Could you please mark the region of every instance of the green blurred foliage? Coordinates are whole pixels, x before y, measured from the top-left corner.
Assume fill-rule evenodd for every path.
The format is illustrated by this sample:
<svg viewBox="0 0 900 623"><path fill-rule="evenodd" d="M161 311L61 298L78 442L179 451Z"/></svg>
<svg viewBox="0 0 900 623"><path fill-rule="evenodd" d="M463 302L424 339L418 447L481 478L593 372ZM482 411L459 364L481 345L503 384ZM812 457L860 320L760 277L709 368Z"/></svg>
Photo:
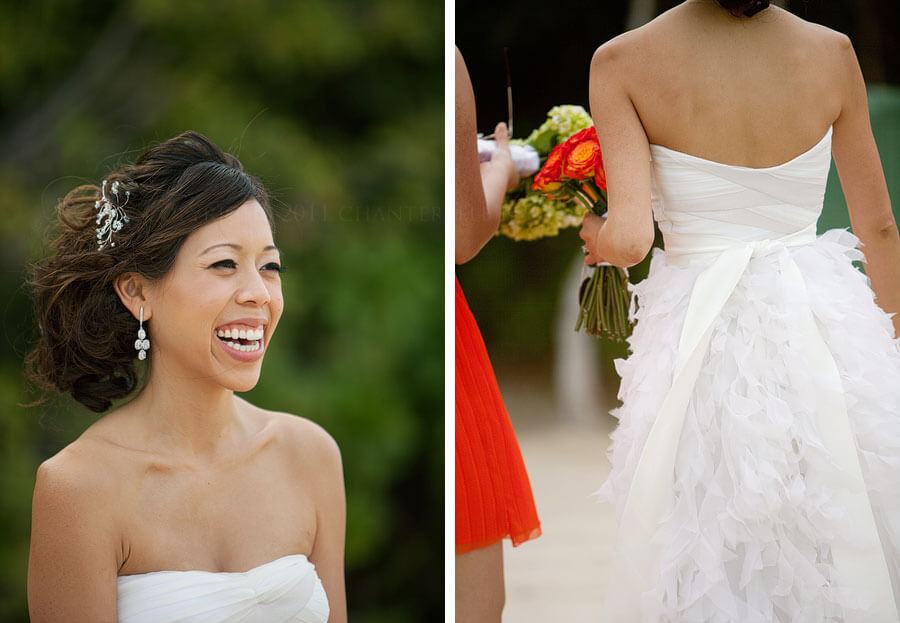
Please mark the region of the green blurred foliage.
<svg viewBox="0 0 900 623"><path fill-rule="evenodd" d="M35 409L18 406L37 397L22 383L21 360L35 337L23 275L26 262L43 254L43 239L57 199L79 183L95 183L120 163L134 158L144 147L190 128L205 134L232 153L270 188L276 212L276 241L283 251L286 310L257 387L247 397L263 407L297 413L322 424L338 441L343 455L348 502L347 579L350 620L358 622L439 620L443 615L443 29L443 5L412 0L306 0L298 2L224 0L220 2L40 0L0 4L0 276L3 349L0 353L0 543L0 621L26 620L25 587L31 494L36 466L82 432L95 417L69 399L55 398Z"/></svg>

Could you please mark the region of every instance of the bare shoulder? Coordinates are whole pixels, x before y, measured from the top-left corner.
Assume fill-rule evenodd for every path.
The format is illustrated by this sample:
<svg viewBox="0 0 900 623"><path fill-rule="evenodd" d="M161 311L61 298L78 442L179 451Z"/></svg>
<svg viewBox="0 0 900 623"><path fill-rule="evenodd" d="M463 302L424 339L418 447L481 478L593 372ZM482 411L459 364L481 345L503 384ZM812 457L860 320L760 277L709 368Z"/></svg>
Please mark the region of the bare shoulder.
<svg viewBox="0 0 900 623"><path fill-rule="evenodd" d="M97 503L115 496L118 488L116 475L121 473L117 466L115 455L104 443L90 436L82 436L42 463L37 470L35 489L35 502L45 502L62 507L70 507L100 508Z"/></svg>
<svg viewBox="0 0 900 623"><path fill-rule="evenodd" d="M646 69L646 63L651 61L654 56L671 51L672 43L679 37L678 19L679 9L676 7L663 13L644 25L620 34L599 46L593 54L591 65L591 73L605 73L613 77L618 72L623 78L637 70Z"/></svg>
<svg viewBox="0 0 900 623"><path fill-rule="evenodd" d="M596 49L592 57L591 66L592 73L597 70L604 71L616 66L633 60L646 45L645 34L649 24L640 28L623 33L605 42Z"/></svg>
<svg viewBox="0 0 900 623"><path fill-rule="evenodd" d="M115 576L125 557L119 530L117 494L119 490L116 464L104 463L105 452L93 440L80 438L40 465L37 472L32 509L32 524L28 576L28 601L32 621L81 620L100 621L115 620Z"/></svg>
<svg viewBox="0 0 900 623"><path fill-rule="evenodd" d="M831 93L851 93L860 81L858 61L850 38L844 34L821 25L805 21L792 15L796 35L792 31L791 36L797 56L801 59L800 66L810 68L810 74L816 76L826 90Z"/></svg>
<svg viewBox="0 0 900 623"><path fill-rule="evenodd" d="M127 409L121 408L100 418L90 426L74 441L39 466L37 484L60 494L67 492L76 496L82 493L89 496L95 502L104 497L116 496L127 485L128 477L134 473L134 456L128 442L134 435Z"/></svg>
<svg viewBox="0 0 900 623"><path fill-rule="evenodd" d="M40 534L33 536L46 536L48 532L53 534L52 540L71 538L88 539L121 561L122 557L118 531L118 517L124 472L115 455L109 448L93 439L81 437L41 464L37 469L32 507L33 528Z"/></svg>
<svg viewBox="0 0 900 623"><path fill-rule="evenodd" d="M778 7L770 7L771 10L778 11L780 16L789 27L796 29L798 34L802 34L812 40L816 40L822 44L836 48L840 48L851 47L850 40L846 35L823 25L805 20L785 10Z"/></svg>
<svg viewBox="0 0 900 623"><path fill-rule="evenodd" d="M264 423L267 436L271 438L276 446L287 453L291 460L300 463L314 462L321 467L330 466L340 468L341 463L340 450L336 441L322 426L307 418L285 412L271 411L245 403L252 413Z"/></svg>
<svg viewBox="0 0 900 623"><path fill-rule="evenodd" d="M794 17L798 24L797 29L804 37L804 41L818 52L832 56L840 56L853 53L853 47L850 39L847 35L822 25L810 22Z"/></svg>

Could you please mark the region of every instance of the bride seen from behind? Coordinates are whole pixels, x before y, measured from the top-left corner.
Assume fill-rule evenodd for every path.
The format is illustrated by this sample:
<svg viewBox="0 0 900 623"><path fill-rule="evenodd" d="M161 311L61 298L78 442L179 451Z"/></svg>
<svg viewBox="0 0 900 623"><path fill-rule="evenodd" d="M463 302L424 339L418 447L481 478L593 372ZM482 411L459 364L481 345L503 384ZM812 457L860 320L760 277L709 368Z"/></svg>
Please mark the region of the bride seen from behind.
<svg viewBox="0 0 900 623"><path fill-rule="evenodd" d="M616 505L620 524L603 621L898 621L900 593L900 422L900 351L895 336L900 328L900 306L900 241L869 119L864 81L850 41L844 35L804 21L765 1L687 0L649 23L601 45L590 64L590 99L609 190L609 220L588 214L582 227L589 263L604 260L623 267L635 264L651 249L654 217L663 233L665 251L655 250L648 279L636 285L637 317L629 358L616 366L622 378L611 451L612 472L599 495ZM836 163L856 238L838 229L815 237L831 155ZM850 262L861 258L872 288Z"/></svg>
<svg viewBox="0 0 900 623"><path fill-rule="evenodd" d="M109 174L101 186L80 186L59 203L59 236L52 242L53 255L35 264L32 284L41 337L27 361L32 379L44 387L67 393L95 412L105 413L116 400L138 394L94 423L79 438L40 466L35 484L27 597L32 621L199 621L216 620L340 622L347 620L343 573L345 504L340 452L329 434L309 420L256 407L234 394L253 389L283 308L280 254L273 240L271 209L264 188L243 170L240 162L197 133L188 132L150 149L134 163Z"/></svg>

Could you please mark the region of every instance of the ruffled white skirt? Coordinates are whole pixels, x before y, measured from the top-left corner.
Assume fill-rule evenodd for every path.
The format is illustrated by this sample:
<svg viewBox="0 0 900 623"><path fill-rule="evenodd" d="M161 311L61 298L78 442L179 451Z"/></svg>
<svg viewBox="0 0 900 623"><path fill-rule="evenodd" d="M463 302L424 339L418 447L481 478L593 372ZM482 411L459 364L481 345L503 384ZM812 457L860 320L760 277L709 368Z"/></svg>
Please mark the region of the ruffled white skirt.
<svg viewBox="0 0 900 623"><path fill-rule="evenodd" d="M794 334L804 309L810 310L836 365L862 473L896 602L900 603L900 350L889 318L876 304L866 279L850 262L861 258L855 236L835 229L807 245L783 248L753 258L713 324L710 342L689 400L675 456L672 505L652 538L658 549L657 566L641 599L642 620L690 622L774 622L871 621L867 599L848 586L832 559L833 546L854 547L856 527L835 493L849 478L823 442L815 411L816 393L834 391L795 352ZM598 493L601 499L615 503L620 520L645 443L672 382L680 336L695 279L709 264L703 261L682 267L667 263L664 251L656 250L648 278L635 285L637 323L629 342L633 355L615 363L622 380L619 395L623 405L612 413L620 420L609 451L613 471ZM802 296L780 276L784 253L790 254L807 287Z"/></svg>

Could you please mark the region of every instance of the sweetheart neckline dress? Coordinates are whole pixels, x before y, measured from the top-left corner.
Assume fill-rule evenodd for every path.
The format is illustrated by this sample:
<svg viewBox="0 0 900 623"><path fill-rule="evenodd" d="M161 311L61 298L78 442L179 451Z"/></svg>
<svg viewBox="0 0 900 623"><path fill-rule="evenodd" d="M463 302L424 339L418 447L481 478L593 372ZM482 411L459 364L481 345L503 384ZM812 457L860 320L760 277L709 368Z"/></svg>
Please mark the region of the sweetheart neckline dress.
<svg viewBox="0 0 900 623"><path fill-rule="evenodd" d="M153 623L164 622L211 623L326 623L329 615L329 606L326 594L312 562L304 554L294 554L281 557L243 572L216 572L197 570L176 571L166 570L117 577L118 592L117 597L118 622L123 623Z"/></svg>
<svg viewBox="0 0 900 623"><path fill-rule="evenodd" d="M616 505L619 529L601 620L619 622L897 622L900 597L900 349L889 317L876 304L866 278L851 263L862 259L855 236L841 229L815 235L831 161L831 128L815 146L786 162L765 169L727 165L651 144L653 212L664 238L665 251L655 249L648 278L633 286L637 306L629 358L616 361L622 405L612 412L619 420L609 451L612 469L598 496Z"/></svg>

